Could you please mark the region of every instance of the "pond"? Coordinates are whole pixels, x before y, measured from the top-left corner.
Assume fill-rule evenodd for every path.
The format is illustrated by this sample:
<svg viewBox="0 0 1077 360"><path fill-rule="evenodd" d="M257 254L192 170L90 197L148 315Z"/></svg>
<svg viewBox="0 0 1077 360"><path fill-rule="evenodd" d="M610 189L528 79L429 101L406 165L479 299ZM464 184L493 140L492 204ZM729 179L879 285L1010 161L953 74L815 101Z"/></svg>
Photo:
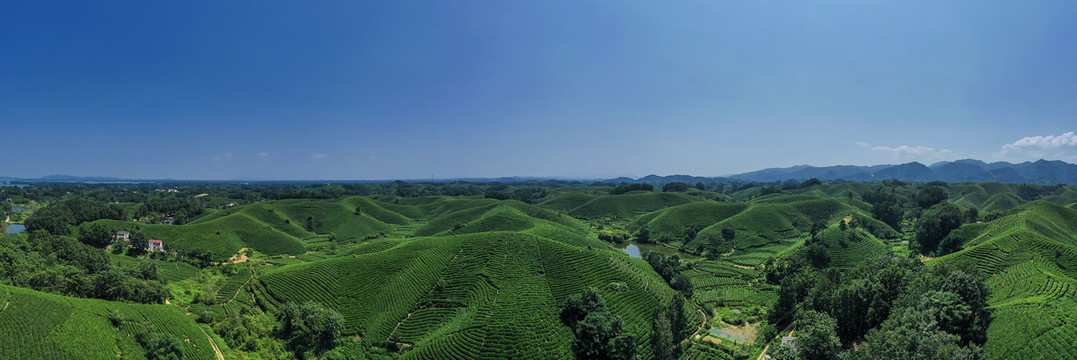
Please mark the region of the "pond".
<svg viewBox="0 0 1077 360"><path fill-rule="evenodd" d="M749 341L740 335L734 334L721 330L717 328L711 328L710 333L715 336L737 341L735 342L746 343Z"/></svg>
<svg viewBox="0 0 1077 360"><path fill-rule="evenodd" d="M25 231L25 227L24 225L16 224L9 224L7 228L7 233L10 234L14 234L19 233Z"/></svg>
<svg viewBox="0 0 1077 360"><path fill-rule="evenodd" d="M655 244L646 244L630 242L624 242L626 243L614 244L615 247L628 253L631 257L642 258L642 253L651 251L660 253L666 256L677 255L683 260L695 259L699 257L682 251L661 245Z"/></svg>
<svg viewBox="0 0 1077 360"><path fill-rule="evenodd" d="M12 208L13 211L24 211L25 209L24 207L14 206Z"/></svg>

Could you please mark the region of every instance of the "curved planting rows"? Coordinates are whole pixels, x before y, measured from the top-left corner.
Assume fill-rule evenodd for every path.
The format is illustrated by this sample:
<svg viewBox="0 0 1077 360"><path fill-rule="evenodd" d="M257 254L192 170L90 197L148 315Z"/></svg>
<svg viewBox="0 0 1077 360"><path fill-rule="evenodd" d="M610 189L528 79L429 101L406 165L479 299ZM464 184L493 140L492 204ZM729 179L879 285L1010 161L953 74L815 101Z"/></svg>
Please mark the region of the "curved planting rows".
<svg viewBox="0 0 1077 360"><path fill-rule="evenodd" d="M215 359L211 345L195 323L184 315L181 308L164 305L127 304L100 300L71 298L14 287L0 285L0 359L61 359L84 358L115 358L122 353L136 358L144 351L134 339L134 334L141 332L167 333L180 340L186 359ZM114 312L124 318L117 329L109 319Z"/></svg>
<svg viewBox="0 0 1077 360"><path fill-rule="evenodd" d="M1058 301L1050 303L1025 304L1000 308L995 310L994 319L988 331L988 340L985 346L985 353L994 359L1058 359L1071 358L1077 351L1077 305L1072 299L1068 301Z"/></svg>
<svg viewBox="0 0 1077 360"><path fill-rule="evenodd" d="M676 294L643 260L631 258L619 251L575 246L525 233L486 232L477 234L414 239L376 253L346 256L287 266L268 271L250 284L269 308L286 301L319 301L340 311L345 317L345 335L359 335L368 346L392 342L404 350L403 359L443 359L572 358L573 334L559 320L560 307L567 297L590 287L598 288L610 312L624 319L627 329L637 335L639 352L645 358L650 355L649 335L654 312ZM690 319L697 324L703 320L693 308Z"/></svg>
<svg viewBox="0 0 1077 360"><path fill-rule="evenodd" d="M988 283L992 291L991 302L995 304L1014 301L1037 303L1065 298L1070 299L1074 297L1077 286L1073 280L1060 274L1060 269L1048 263L1029 261L1009 268L1004 272L990 278Z"/></svg>
<svg viewBox="0 0 1077 360"><path fill-rule="evenodd" d="M698 302L718 304L725 306L738 306L754 304L766 305L777 295L769 286L756 284L753 280L761 276L760 272L754 269L748 269L737 267L731 263L723 261L703 261L695 264L694 268L682 272L689 277L695 287L694 297Z"/></svg>

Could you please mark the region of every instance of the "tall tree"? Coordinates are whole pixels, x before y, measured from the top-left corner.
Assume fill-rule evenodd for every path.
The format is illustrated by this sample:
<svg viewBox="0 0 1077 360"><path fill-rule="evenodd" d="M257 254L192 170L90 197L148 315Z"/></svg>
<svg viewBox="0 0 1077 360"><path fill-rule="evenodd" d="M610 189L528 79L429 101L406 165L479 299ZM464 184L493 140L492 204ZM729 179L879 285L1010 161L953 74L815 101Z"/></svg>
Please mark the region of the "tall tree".
<svg viewBox="0 0 1077 360"><path fill-rule="evenodd" d="M798 351L805 360L828 360L833 359L840 349L840 341L836 333L836 321L827 314L814 311L803 311L798 314L795 324L797 331L796 346Z"/></svg>
<svg viewBox="0 0 1077 360"><path fill-rule="evenodd" d="M655 312L653 323L652 345L654 349L655 359L660 360L669 360L676 359L677 354L674 348L675 344L672 331L672 324L668 315L668 311L661 309Z"/></svg>

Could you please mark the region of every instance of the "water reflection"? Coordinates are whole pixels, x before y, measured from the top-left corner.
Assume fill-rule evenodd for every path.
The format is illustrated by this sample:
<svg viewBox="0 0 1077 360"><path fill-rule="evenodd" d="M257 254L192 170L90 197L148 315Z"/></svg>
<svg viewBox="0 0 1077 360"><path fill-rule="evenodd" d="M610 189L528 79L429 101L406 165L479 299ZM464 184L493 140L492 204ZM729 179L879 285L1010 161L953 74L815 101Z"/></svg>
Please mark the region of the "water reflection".
<svg viewBox="0 0 1077 360"><path fill-rule="evenodd" d="M14 234L19 233L25 231L25 227L24 225L16 224L11 224L7 226L6 232L9 234Z"/></svg>
<svg viewBox="0 0 1077 360"><path fill-rule="evenodd" d="M656 244L648 244L629 242L624 242L626 243L614 244L615 247L628 253L631 257L642 258L642 252L657 252L667 256L677 254L682 260L695 259L699 257L676 249Z"/></svg>

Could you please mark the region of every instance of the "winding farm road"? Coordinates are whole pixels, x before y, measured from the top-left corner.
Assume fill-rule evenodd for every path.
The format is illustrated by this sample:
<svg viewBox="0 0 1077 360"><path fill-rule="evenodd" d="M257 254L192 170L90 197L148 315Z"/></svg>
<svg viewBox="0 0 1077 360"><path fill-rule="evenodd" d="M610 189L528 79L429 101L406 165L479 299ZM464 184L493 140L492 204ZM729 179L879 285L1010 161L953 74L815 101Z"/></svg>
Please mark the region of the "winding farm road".
<svg viewBox="0 0 1077 360"><path fill-rule="evenodd" d="M206 336L211 346L214 350L216 358L219 360L225 360L225 358L217 345L214 340L205 330L200 327L199 328Z"/></svg>
<svg viewBox="0 0 1077 360"><path fill-rule="evenodd" d="M701 310L703 309L697 309L703 316L703 320L697 331L691 334L685 339L681 342L682 344L689 341L692 337L696 335L704 328L707 323L707 316L704 311Z"/></svg>

